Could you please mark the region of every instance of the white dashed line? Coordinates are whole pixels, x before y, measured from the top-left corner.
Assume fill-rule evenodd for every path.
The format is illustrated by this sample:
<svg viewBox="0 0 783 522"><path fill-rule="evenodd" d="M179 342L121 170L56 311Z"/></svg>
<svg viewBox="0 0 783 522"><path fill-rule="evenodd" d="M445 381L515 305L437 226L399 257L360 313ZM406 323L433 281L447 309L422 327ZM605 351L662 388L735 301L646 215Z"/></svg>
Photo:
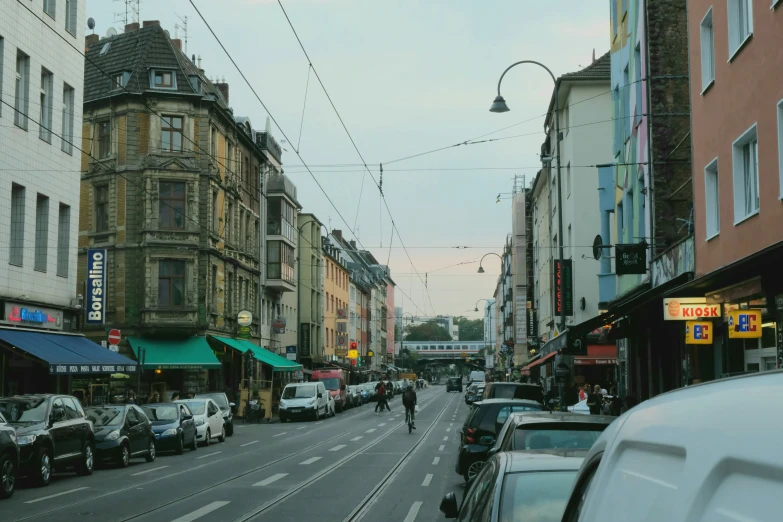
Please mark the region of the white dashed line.
<svg viewBox="0 0 783 522"><path fill-rule="evenodd" d="M386 425L386 423L382 423L377 426L382 427Z"/></svg>
<svg viewBox="0 0 783 522"><path fill-rule="evenodd" d="M449 437L448 436L444 436L443 441L448 441Z"/></svg>
<svg viewBox="0 0 783 522"><path fill-rule="evenodd" d="M453 426L454 423L450 423L449 425L450 427Z"/></svg>
<svg viewBox="0 0 783 522"><path fill-rule="evenodd" d="M215 501L200 508L190 513L178 518L173 520L172 522L192 522L230 503L229 501Z"/></svg>
<svg viewBox="0 0 783 522"><path fill-rule="evenodd" d="M433 477L433 474L426 474L426 475L422 484L423 487L425 487L429 486L431 481Z"/></svg>
<svg viewBox="0 0 783 522"><path fill-rule="evenodd" d="M346 445L338 445L328 450L331 452L339 451L340 450L346 447Z"/></svg>
<svg viewBox="0 0 783 522"><path fill-rule="evenodd" d="M350 440L351 442L355 442L358 441L364 437L362 436L358 436L351 439Z"/></svg>
<svg viewBox="0 0 783 522"><path fill-rule="evenodd" d="M273 436L274 437L272 438L277 437L287 434L287 432L283 432L279 433Z"/></svg>
<svg viewBox="0 0 783 522"><path fill-rule="evenodd" d="M446 432L450 432L451 430L450 426L449 428L446 428Z"/></svg>
<svg viewBox="0 0 783 522"><path fill-rule="evenodd" d="M197 460L206 458L222 453L222 451L219 451L215 452L198 457L197 456Z"/></svg>
<svg viewBox="0 0 783 522"><path fill-rule="evenodd" d="M254 484L253 483L253 487L266 486L288 475L288 473L278 473L268 478Z"/></svg>
<svg viewBox="0 0 783 522"><path fill-rule="evenodd" d="M260 442L259 440L254 440L256 441L253 441L240 445L240 447L244 447L247 446Z"/></svg>
<svg viewBox="0 0 783 522"><path fill-rule="evenodd" d="M170 467L168 466L160 466L158 467L139 472L130 475L133 476L137 476L141 475L160 470L166 468Z"/></svg>
<svg viewBox="0 0 783 522"><path fill-rule="evenodd" d="M298 427L297 430L301 430L306 428L306 426L300 426L302 427Z"/></svg>
<svg viewBox="0 0 783 522"><path fill-rule="evenodd" d="M435 457L432 464L435 465L437 465L439 463L440 459L440 457Z"/></svg>
<svg viewBox="0 0 783 522"><path fill-rule="evenodd" d="M414 522L423 503L421 500L414 502L409 511L403 522Z"/></svg>
<svg viewBox="0 0 783 522"><path fill-rule="evenodd" d="M440 445L438 452L439 451L443 451L445 447L445 445Z"/></svg>
<svg viewBox="0 0 783 522"><path fill-rule="evenodd" d="M322 457L313 457L311 458L306 460L300 463L300 465L308 465L313 463L317 461L322 459Z"/></svg>
<svg viewBox="0 0 783 522"><path fill-rule="evenodd" d="M89 488L87 487L81 487L47 496L24 502L27 504L31 504L50 499L65 495L79 491L84 490Z"/></svg>
<svg viewBox="0 0 783 522"><path fill-rule="evenodd" d="M373 428L369 429L364 433L372 433L377 430Z"/></svg>

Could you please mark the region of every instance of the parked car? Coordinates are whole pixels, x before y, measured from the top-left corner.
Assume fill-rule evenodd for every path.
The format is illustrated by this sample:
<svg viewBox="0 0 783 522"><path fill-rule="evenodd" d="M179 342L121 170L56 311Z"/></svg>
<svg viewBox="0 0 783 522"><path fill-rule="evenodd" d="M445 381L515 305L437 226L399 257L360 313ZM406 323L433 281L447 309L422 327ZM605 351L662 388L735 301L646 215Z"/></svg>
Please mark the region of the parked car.
<svg viewBox="0 0 783 522"><path fill-rule="evenodd" d="M340 369L334 369L332 370L314 370L311 376L312 381L322 382L334 399L337 412L342 412L345 406L346 401L347 391L345 371Z"/></svg>
<svg viewBox="0 0 783 522"><path fill-rule="evenodd" d="M486 383L483 393L483 399L506 398L533 400L544 404L544 395L543 388L536 384L520 383L496 382Z"/></svg>
<svg viewBox="0 0 783 522"><path fill-rule="evenodd" d="M154 462L156 455L156 442L151 423L144 412L137 406L128 404L116 405L92 406L85 409L86 418L92 422L96 444L96 459L100 462L108 460L113 461L121 467L127 467L132 457L144 457L147 462Z"/></svg>
<svg viewBox="0 0 783 522"><path fill-rule="evenodd" d="M483 394L485 385L482 383L474 383L469 387L467 392L465 396L465 402L469 405L482 399Z"/></svg>
<svg viewBox="0 0 783 522"><path fill-rule="evenodd" d="M49 394L34 394L0 398L0 413L16 431L20 454L19 476L27 476L40 486L48 485L53 470L73 466L80 475L92 475L94 463L95 441L92 424L86 417L79 401L72 396Z"/></svg>
<svg viewBox="0 0 783 522"><path fill-rule="evenodd" d="M209 398L203 399L195 398L175 401L178 404L185 404L193 415L197 431L197 440L207 446L211 445L212 439L217 438L219 442L225 442L226 432L224 419L219 407L215 401Z"/></svg>
<svg viewBox="0 0 783 522"><path fill-rule="evenodd" d="M292 383L285 386L281 398L279 408L279 417L281 422L289 421L296 418L309 417L314 420L318 420L323 416L329 416L331 409L329 403L330 394L322 381L314 382Z"/></svg>
<svg viewBox="0 0 783 522"><path fill-rule="evenodd" d="M157 451L173 451L177 454L182 454L185 446L194 452L198 447L197 431L193 415L186 404L162 403L156 404L145 404L141 408L150 420L155 437Z"/></svg>
<svg viewBox="0 0 783 522"><path fill-rule="evenodd" d="M484 521L493 522L517 520L560 521L575 477L583 458L519 452L501 452L490 459L467 490L459 508L455 493L448 493L441 502L440 509L447 518L458 518L465 521Z"/></svg>
<svg viewBox="0 0 783 522"><path fill-rule="evenodd" d="M781 519L779 499L783 493L783 454L775 434L783 431L783 419L776 413L783 390L783 371L767 371L699 384L662 394L641 403L621 416L605 430L587 454L572 489L563 520L584 522L697 521L777 521Z"/></svg>
<svg viewBox="0 0 783 522"><path fill-rule="evenodd" d="M0 499L5 499L9 498L14 494L19 465L19 448L17 441L16 430L6 422L5 418L0 413Z"/></svg>
<svg viewBox="0 0 783 522"><path fill-rule="evenodd" d="M358 390L357 386L353 385L348 385L346 391L346 405L351 408L358 406L360 399Z"/></svg>
<svg viewBox="0 0 783 522"><path fill-rule="evenodd" d="M486 375L484 371L471 371L468 378L468 383L470 384L476 382L485 382L486 380Z"/></svg>
<svg viewBox="0 0 783 522"><path fill-rule="evenodd" d="M458 377L449 377L446 384L446 389L447 393L452 391L456 391L460 393L462 392L462 379Z"/></svg>
<svg viewBox="0 0 783 522"><path fill-rule="evenodd" d="M220 409L225 422L227 436L232 436L234 432L233 420L235 404L236 403L230 402L226 394L221 392L211 392L207 393L196 395L196 398L209 398L215 401Z"/></svg>
<svg viewBox="0 0 783 522"><path fill-rule="evenodd" d="M509 415L514 412L531 411L541 411L542 405L534 401L507 399L490 399L485 401L480 401L473 404L464 424L460 430L460 439L458 449L458 457L456 461L455 471L464 477L466 482L470 482L475 476L484 464L488 452L495 442L497 436Z"/></svg>

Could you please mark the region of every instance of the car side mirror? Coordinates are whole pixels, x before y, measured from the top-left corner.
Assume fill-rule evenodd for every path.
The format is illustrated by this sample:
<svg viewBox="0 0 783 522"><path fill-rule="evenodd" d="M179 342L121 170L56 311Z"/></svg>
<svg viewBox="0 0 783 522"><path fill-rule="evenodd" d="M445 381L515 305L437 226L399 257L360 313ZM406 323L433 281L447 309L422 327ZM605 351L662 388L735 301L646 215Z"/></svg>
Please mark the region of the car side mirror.
<svg viewBox="0 0 783 522"><path fill-rule="evenodd" d="M236 406L237 405L233 402L230 402L229 404L230 408L235 408Z"/></svg>
<svg viewBox="0 0 783 522"><path fill-rule="evenodd" d="M455 494L452 491L444 496L441 502L440 506L440 510L446 517L450 519L457 518L459 510Z"/></svg>
<svg viewBox="0 0 783 522"><path fill-rule="evenodd" d="M346 385L343 384L340 389L344 391L345 390L347 389Z"/></svg>
<svg viewBox="0 0 783 522"><path fill-rule="evenodd" d="M185 414L182 417L182 418L184 421L191 420L193 419L193 415Z"/></svg>

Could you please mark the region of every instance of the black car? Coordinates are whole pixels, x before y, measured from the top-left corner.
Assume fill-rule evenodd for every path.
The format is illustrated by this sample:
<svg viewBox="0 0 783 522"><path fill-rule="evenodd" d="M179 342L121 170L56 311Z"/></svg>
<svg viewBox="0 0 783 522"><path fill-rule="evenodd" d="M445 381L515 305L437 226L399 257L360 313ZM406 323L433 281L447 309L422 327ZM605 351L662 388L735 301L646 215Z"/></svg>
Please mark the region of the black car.
<svg viewBox="0 0 783 522"><path fill-rule="evenodd" d="M233 411L235 407L235 403L230 402L226 394L221 392L209 392L211 393L198 394L196 398L209 398L215 401L221 410L224 420L226 432L226 436L232 436L234 431L233 420Z"/></svg>
<svg viewBox="0 0 783 522"><path fill-rule="evenodd" d="M448 379L446 385L446 391L449 392L453 391L462 392L462 379L458 377L452 377Z"/></svg>
<svg viewBox="0 0 783 522"><path fill-rule="evenodd" d="M31 477L36 484L43 486L48 485L53 470L73 466L80 475L89 475L93 472L95 441L92 424L86 417L79 401L74 397L65 395L43 394L35 394L0 398L0 412L16 431L20 454L19 475Z"/></svg>
<svg viewBox="0 0 783 522"><path fill-rule="evenodd" d="M19 448L17 444L16 432L14 428L7 423L1 413L0 416L0 499L10 498L13 494L15 490L15 484L19 462Z"/></svg>
<svg viewBox="0 0 783 522"><path fill-rule="evenodd" d="M487 384L483 392L482 399L518 399L533 400L544 404L544 394L543 389L540 385L525 383L493 382Z"/></svg>
<svg viewBox="0 0 783 522"><path fill-rule="evenodd" d="M156 447L158 451L174 450L176 454L182 454L186 446L192 451L198 450L197 432L192 413L186 404L164 403L146 404L141 407L152 425L152 430L156 439Z"/></svg>
<svg viewBox="0 0 783 522"><path fill-rule="evenodd" d="M460 431L459 452L455 467L455 471L464 477L467 483L472 480L484 464L490 449L495 443L498 434L511 413L526 411L541 411L543 407L540 403L533 401L509 399L492 399L484 401L480 401L473 404L464 424Z"/></svg>
<svg viewBox="0 0 783 522"><path fill-rule="evenodd" d="M467 490L459 508L455 493L446 494L439 506L447 518L457 518L462 521L473 521L492 522L518 520L559 521L562 517L578 470L583 462L583 458L520 452L501 452L490 459Z"/></svg>
<svg viewBox="0 0 783 522"><path fill-rule="evenodd" d="M95 433L96 447L96 456L99 461L112 460L121 467L127 467L131 458L136 457L143 457L149 462L154 462L156 455L156 443L150 420L138 406L126 404L87 407L86 412L87 418L92 421Z"/></svg>
<svg viewBox="0 0 783 522"><path fill-rule="evenodd" d="M480 400L482 400L482 396L484 391L485 385L484 383L474 383L469 387L465 396L465 402L469 405Z"/></svg>
<svg viewBox="0 0 783 522"><path fill-rule="evenodd" d="M497 445L499 451L550 450L571 450L587 452L604 430L614 421L616 417L595 415L585 415L561 412L548 412L550 413L526 414L516 416L509 421L510 425L504 427Z"/></svg>

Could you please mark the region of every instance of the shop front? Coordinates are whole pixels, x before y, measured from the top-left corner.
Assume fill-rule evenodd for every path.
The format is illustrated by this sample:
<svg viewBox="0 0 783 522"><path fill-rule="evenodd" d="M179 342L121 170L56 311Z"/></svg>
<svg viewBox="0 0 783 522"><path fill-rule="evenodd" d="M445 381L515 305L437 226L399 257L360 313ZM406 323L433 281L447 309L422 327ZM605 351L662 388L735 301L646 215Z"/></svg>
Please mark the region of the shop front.
<svg viewBox="0 0 783 522"><path fill-rule="evenodd" d="M593 385L601 385L602 389L610 390L612 386L617 385L617 348L616 344L591 344L587 346L587 355L579 355L574 357L574 375L573 382L579 386L586 384Z"/></svg>
<svg viewBox="0 0 783 522"><path fill-rule="evenodd" d="M124 383L137 373L137 365L135 361L113 352L89 340L82 335L0 327L0 391L3 396L36 393L64 393L76 395L84 404L100 404L111 401L112 392L124 389Z"/></svg>

